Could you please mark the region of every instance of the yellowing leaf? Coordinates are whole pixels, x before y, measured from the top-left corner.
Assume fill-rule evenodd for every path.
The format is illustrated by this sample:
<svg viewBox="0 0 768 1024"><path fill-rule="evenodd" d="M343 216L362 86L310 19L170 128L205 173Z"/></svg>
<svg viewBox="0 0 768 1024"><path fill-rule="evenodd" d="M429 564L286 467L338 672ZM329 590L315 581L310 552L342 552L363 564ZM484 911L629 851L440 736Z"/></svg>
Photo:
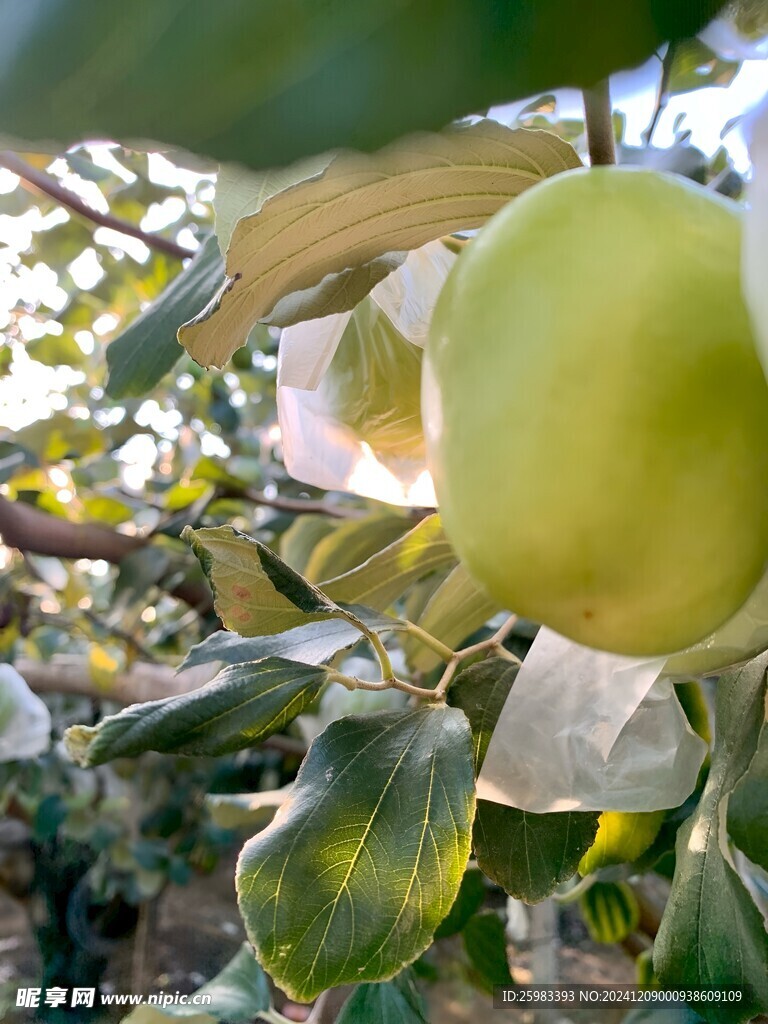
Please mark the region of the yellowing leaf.
<svg viewBox="0 0 768 1024"><path fill-rule="evenodd" d="M368 263L385 253L415 249L450 232L478 227L509 200L548 176L582 165L571 145L549 132L510 128L486 119L474 124L453 126L440 133L412 135L371 155L340 153L322 174L268 198L257 213L237 221L227 253L227 283L206 309L180 329L178 338L198 364L222 367L244 342L255 321L267 319L281 298L319 284L326 276ZM350 309L361 296L355 294Z"/></svg>
<svg viewBox="0 0 768 1024"><path fill-rule="evenodd" d="M103 647L97 644L92 644L88 653L88 669L92 680L97 689L107 692L112 688L120 666L118 660Z"/></svg>

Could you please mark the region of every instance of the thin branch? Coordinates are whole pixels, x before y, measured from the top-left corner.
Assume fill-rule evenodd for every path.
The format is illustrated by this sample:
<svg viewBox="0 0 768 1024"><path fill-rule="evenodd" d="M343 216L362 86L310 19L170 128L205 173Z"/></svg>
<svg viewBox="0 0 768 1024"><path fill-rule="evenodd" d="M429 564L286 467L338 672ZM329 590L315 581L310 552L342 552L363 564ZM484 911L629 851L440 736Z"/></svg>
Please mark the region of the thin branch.
<svg viewBox="0 0 768 1024"><path fill-rule="evenodd" d="M271 497L259 490L249 489L244 493L247 498L257 504L288 512L305 513L318 513L337 518L361 518L366 514L366 510L349 507L331 505L323 501L316 501L309 499L294 498L278 496Z"/></svg>
<svg viewBox="0 0 768 1024"><path fill-rule="evenodd" d="M650 145L660 118L668 103L669 97L669 86L672 68L676 52L676 46L675 42L670 42L662 62L661 74L651 121L643 134L644 144Z"/></svg>
<svg viewBox="0 0 768 1024"><path fill-rule="evenodd" d="M606 78L591 88L583 91L585 122L590 160L592 166L616 164L615 143L609 83Z"/></svg>
<svg viewBox="0 0 768 1024"><path fill-rule="evenodd" d="M555 902L563 905L575 902L587 891L593 886L598 879L596 874L592 873L585 876L580 879L568 889L558 892L552 894L551 899Z"/></svg>
<svg viewBox="0 0 768 1024"><path fill-rule="evenodd" d="M413 622L407 621L406 626L406 631L415 639L431 650L440 657L443 661L448 662L453 658L454 654L453 650L431 634L426 631Z"/></svg>
<svg viewBox="0 0 768 1024"><path fill-rule="evenodd" d="M349 690L360 689L370 691L380 691L390 689L396 689L414 696L431 700L435 698L435 690L416 686L399 679L393 676L379 681L373 681L363 680L357 677L348 675L335 670L328 670L327 681L339 683Z"/></svg>
<svg viewBox="0 0 768 1024"><path fill-rule="evenodd" d="M269 496L262 490L251 488L244 488L241 492L234 488L224 488L221 496L230 496L243 497L256 504L282 511L304 514L323 514L334 518L347 519L361 518L368 514L365 509L351 506L334 505L325 501L284 496Z"/></svg>
<svg viewBox="0 0 768 1024"><path fill-rule="evenodd" d="M25 188L32 192L44 194L81 216L96 224L116 231L139 240L148 246L178 259L186 259L194 256L194 252L169 239L144 231L139 227L122 220L110 214L103 214L89 206L77 194L63 186L49 175L34 168L16 154L9 151L1 151L0 156L0 165L19 176Z"/></svg>
<svg viewBox="0 0 768 1024"><path fill-rule="evenodd" d="M517 615L510 615L496 632L486 640L478 642L455 652L449 661L440 680L432 693L433 699L444 700L446 693L461 662L471 655L482 653L500 655L519 664L521 660L503 648L503 641L511 631L517 621Z"/></svg>

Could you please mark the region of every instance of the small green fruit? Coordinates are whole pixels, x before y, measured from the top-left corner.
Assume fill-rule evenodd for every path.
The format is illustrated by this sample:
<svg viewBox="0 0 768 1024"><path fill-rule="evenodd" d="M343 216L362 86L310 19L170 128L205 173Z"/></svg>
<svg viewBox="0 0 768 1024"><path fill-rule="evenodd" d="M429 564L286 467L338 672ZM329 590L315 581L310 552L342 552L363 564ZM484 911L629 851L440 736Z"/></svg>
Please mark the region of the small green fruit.
<svg viewBox="0 0 768 1024"><path fill-rule="evenodd" d="M679 178L631 169L599 168L565 173L533 188L496 215L459 259L442 292L433 320L424 373L423 407L429 461L446 531L469 569L500 603L583 644L624 654L653 655L675 651L697 642L735 613L756 586L768 559L768 390L758 361L740 288L740 218L737 206Z"/></svg>
<svg viewBox="0 0 768 1024"><path fill-rule="evenodd" d="M423 350L406 339L369 297L356 307L319 389L326 407L338 421L346 425L377 454L411 459L424 458L424 443L420 409L421 373Z"/></svg>

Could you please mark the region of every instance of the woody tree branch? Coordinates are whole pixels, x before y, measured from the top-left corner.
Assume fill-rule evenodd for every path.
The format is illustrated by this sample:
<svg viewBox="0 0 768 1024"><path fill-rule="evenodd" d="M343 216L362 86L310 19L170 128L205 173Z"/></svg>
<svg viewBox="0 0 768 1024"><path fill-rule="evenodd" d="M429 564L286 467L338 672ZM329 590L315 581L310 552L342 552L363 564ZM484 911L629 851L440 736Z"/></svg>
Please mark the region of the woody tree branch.
<svg viewBox="0 0 768 1024"><path fill-rule="evenodd" d="M93 560L101 560L117 565L129 554L149 544L148 538L125 535L98 525L71 523L20 502L10 500L0 495L0 538L5 545L31 554L48 555L68 559L87 558ZM202 582L182 581L169 592L202 613L209 611L212 605L211 590Z"/></svg>
<svg viewBox="0 0 768 1024"><path fill-rule="evenodd" d="M108 214L104 214L92 208L71 190L66 188L49 175L34 168L15 153L3 150L0 154L0 165L19 176L24 187L33 192L44 194L80 216L100 226L106 227L139 240L148 246L178 259L184 259L194 257L194 252L169 239L143 230L137 226Z"/></svg>

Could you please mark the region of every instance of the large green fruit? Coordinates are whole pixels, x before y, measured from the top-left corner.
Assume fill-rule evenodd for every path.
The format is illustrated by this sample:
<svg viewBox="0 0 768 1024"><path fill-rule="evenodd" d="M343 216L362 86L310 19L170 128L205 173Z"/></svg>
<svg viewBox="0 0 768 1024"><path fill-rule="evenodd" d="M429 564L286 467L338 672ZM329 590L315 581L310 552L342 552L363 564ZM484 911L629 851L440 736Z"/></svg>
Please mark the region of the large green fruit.
<svg viewBox="0 0 768 1024"><path fill-rule="evenodd" d="M461 257L446 283L434 315L424 372L423 407L429 461L447 533L473 575L506 607L587 645L624 654L653 655L680 650L710 633L744 604L768 561L768 391L756 354L739 284L740 215L735 205L681 179L640 170L601 168L568 172L535 187L495 216Z"/></svg>
<svg viewBox="0 0 768 1024"><path fill-rule="evenodd" d="M319 389L326 407L342 423L346 425L377 454L412 459L424 457L424 442L420 407L421 375L423 350L409 342L397 329L371 298L367 298L355 308Z"/></svg>

